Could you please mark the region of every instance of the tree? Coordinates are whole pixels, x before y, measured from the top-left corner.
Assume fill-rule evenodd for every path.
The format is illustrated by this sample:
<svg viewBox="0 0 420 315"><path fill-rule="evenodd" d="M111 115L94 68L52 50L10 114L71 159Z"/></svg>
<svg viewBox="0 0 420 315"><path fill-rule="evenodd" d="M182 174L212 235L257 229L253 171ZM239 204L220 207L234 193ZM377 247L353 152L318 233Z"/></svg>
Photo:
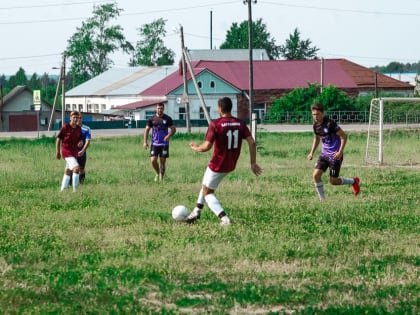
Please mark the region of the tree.
<svg viewBox="0 0 420 315"><path fill-rule="evenodd" d="M136 47L131 60L129 65L133 66L138 65L151 66L172 65L174 62L175 52L165 46L162 38L166 35L165 25L167 21L162 18L160 18L149 24L144 24L142 27L138 28L139 34L142 39L136 43Z"/></svg>
<svg viewBox="0 0 420 315"><path fill-rule="evenodd" d="M64 54L71 58L71 66L70 71L74 79L73 84L77 85L84 82L97 75L109 69L114 64L109 57L110 54L120 49L125 53L131 53L133 46L125 38L121 25L110 25L110 20L117 18L122 10L118 8L116 2L104 4L99 6L94 6L93 16L85 22L82 22L82 26L72 36L68 42L68 46Z"/></svg>
<svg viewBox="0 0 420 315"><path fill-rule="evenodd" d="M252 47L256 49L265 49L268 55L271 60L279 58L279 47L276 45L275 40L267 30L266 25L262 22L262 18L252 22L252 28L253 40ZM249 21L245 20L238 25L237 23L232 23L231 28L227 32L225 41L220 45L220 49L244 49L249 47L248 32L248 22Z"/></svg>
<svg viewBox="0 0 420 315"><path fill-rule="evenodd" d="M9 90L11 90L15 87L18 86L26 86L28 82L27 76L25 71L24 69L20 67L16 74L10 77L8 81L8 86Z"/></svg>
<svg viewBox="0 0 420 315"><path fill-rule="evenodd" d="M279 46L280 55L284 58L288 60L316 59L317 58L316 54L319 49L315 46L311 47L311 40L307 39L307 40L300 40L300 32L296 27L293 33L294 34L290 34L288 39L286 39L286 44Z"/></svg>

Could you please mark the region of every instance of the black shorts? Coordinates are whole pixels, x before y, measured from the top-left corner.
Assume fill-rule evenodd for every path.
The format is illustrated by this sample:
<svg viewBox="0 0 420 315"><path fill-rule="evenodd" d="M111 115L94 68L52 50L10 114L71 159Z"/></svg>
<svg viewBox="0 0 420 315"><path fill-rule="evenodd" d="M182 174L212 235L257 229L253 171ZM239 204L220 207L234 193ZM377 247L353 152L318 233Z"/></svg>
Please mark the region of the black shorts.
<svg viewBox="0 0 420 315"><path fill-rule="evenodd" d="M80 168L83 169L85 168L87 155L85 153L84 155L77 158L78 163Z"/></svg>
<svg viewBox="0 0 420 315"><path fill-rule="evenodd" d="M324 171L325 172L329 167L330 171L330 176L338 179L343 159L335 160L331 158L328 158L324 156L319 156L319 157L315 165L315 169L320 169Z"/></svg>
<svg viewBox="0 0 420 315"><path fill-rule="evenodd" d="M157 146L151 145L150 154L151 157L155 157L168 158L169 156L169 145L161 146Z"/></svg>

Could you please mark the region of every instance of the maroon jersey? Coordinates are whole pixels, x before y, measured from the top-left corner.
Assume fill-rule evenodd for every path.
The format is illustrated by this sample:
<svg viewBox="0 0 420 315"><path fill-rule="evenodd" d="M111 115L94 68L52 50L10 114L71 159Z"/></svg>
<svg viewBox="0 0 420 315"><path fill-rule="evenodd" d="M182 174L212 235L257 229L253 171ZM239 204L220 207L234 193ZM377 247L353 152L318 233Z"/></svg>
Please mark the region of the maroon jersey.
<svg viewBox="0 0 420 315"><path fill-rule="evenodd" d="M221 117L223 118L216 119L211 122L206 134L205 140L213 143L214 149L213 155L208 165L211 170L215 172L222 172L220 173L230 172L234 170L241 151L242 140L252 135L245 123L240 119L233 117Z"/></svg>
<svg viewBox="0 0 420 315"><path fill-rule="evenodd" d="M58 139L59 137L62 141L62 146L61 151L63 159L69 157L73 157L77 158L78 152L78 143L81 139L82 132L81 131L81 127L77 126L73 128L69 123L66 123L60 130L57 136Z"/></svg>

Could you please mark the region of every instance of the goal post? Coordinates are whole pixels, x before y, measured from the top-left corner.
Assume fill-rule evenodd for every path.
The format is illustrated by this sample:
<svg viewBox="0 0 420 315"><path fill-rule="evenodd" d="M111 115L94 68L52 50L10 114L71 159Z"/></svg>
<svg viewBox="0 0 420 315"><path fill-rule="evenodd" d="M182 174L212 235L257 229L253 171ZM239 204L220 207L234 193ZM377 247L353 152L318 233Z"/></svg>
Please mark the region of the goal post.
<svg viewBox="0 0 420 315"><path fill-rule="evenodd" d="M384 156L384 142L383 144L384 136L384 104L391 102L398 102L402 103L407 102L416 102L420 103L420 98L400 97L402 98L394 97L386 97L382 98L376 98L372 99L370 105L369 120L367 140L366 151L366 164L382 165L384 162L383 158ZM408 120L406 120L405 125L408 125ZM405 126L400 122L401 127Z"/></svg>

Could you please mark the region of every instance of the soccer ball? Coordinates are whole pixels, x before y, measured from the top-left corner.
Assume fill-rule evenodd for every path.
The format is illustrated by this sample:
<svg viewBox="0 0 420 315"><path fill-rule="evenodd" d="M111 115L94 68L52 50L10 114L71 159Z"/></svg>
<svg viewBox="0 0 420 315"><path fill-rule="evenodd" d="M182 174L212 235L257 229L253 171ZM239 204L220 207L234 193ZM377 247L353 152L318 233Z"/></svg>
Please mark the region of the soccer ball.
<svg viewBox="0 0 420 315"><path fill-rule="evenodd" d="M180 222L185 221L189 213L188 209L185 206L181 205L177 205L179 206L175 206L172 210L172 216L175 220Z"/></svg>

